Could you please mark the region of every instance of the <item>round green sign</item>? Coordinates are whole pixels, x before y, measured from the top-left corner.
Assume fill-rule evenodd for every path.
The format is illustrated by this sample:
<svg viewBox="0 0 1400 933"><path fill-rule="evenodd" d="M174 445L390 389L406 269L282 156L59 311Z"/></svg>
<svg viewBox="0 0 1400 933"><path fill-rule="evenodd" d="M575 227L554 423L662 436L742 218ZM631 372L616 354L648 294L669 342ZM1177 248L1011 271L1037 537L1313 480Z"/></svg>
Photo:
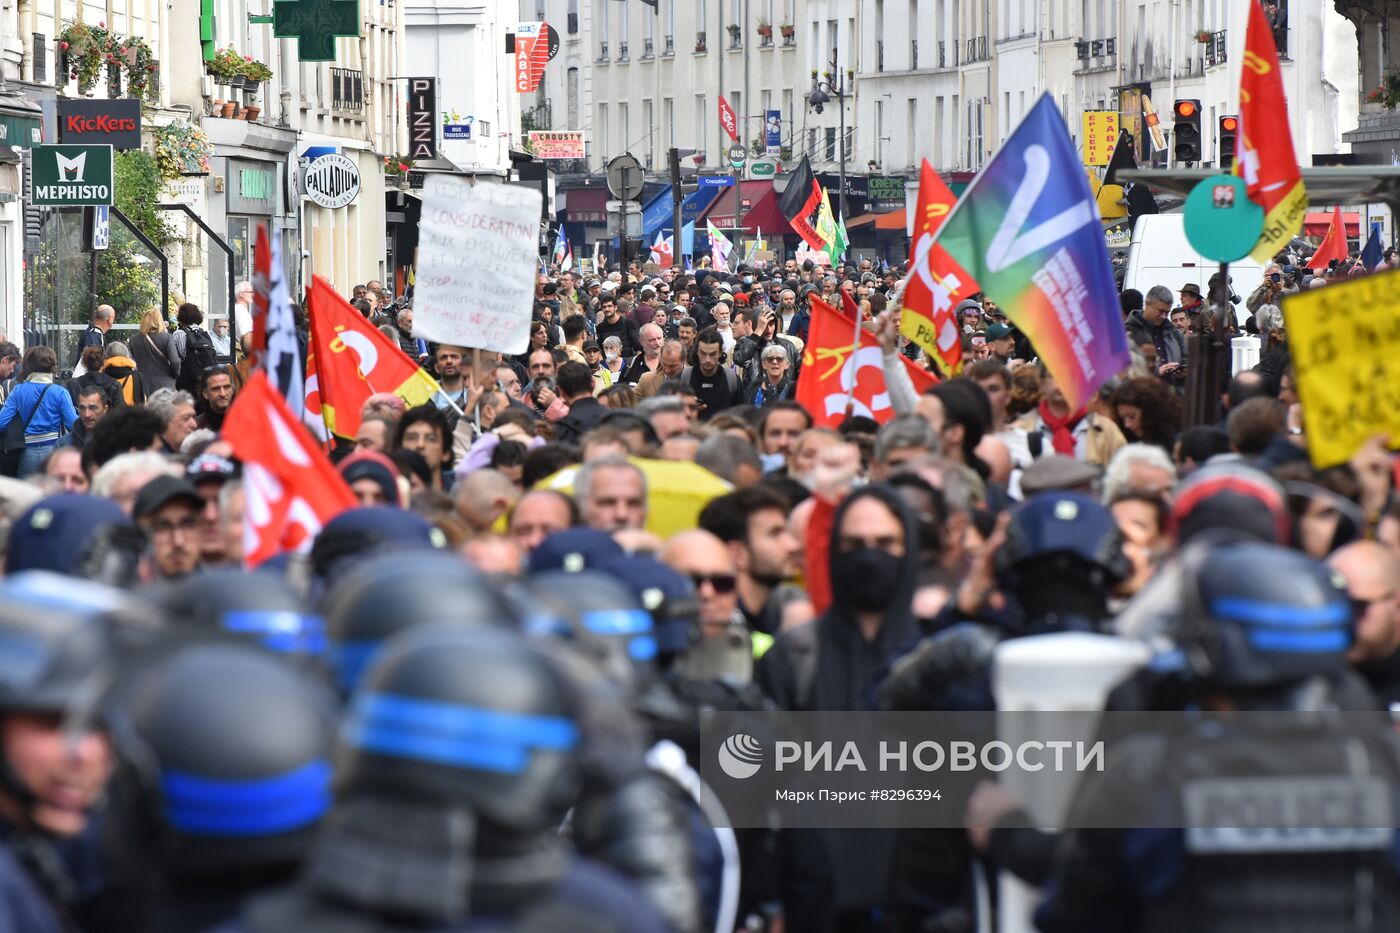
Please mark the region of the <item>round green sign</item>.
<svg viewBox="0 0 1400 933"><path fill-rule="evenodd" d="M1263 231L1265 214L1262 207L1248 198L1245 180L1237 176L1220 174L1204 179L1192 190L1185 203L1185 231L1191 245L1204 257L1223 263L1235 262L1250 254L1257 244Z"/></svg>

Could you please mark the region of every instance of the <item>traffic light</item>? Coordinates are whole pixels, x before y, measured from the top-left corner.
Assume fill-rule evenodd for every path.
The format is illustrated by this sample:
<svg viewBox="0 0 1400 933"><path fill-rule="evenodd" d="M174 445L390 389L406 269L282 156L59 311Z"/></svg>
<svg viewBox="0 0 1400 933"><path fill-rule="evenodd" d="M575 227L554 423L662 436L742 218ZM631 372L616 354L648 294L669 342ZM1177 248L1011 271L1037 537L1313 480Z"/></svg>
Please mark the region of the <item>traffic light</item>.
<svg viewBox="0 0 1400 933"><path fill-rule="evenodd" d="M1175 149L1175 155L1177 163L1199 163L1202 159L1201 136L1201 108L1199 99L1184 99L1175 101L1173 138Z"/></svg>
<svg viewBox="0 0 1400 933"><path fill-rule="evenodd" d="M1218 126L1218 161L1220 168L1229 169L1233 167L1236 148L1236 138L1239 126L1238 116L1220 116Z"/></svg>

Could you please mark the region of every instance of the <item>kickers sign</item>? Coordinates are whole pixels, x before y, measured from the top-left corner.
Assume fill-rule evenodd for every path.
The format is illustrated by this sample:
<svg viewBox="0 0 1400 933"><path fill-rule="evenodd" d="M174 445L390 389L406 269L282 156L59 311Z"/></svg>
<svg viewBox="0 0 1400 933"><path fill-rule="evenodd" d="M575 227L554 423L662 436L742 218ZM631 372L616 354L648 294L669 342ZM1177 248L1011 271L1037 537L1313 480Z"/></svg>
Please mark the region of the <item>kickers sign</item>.
<svg viewBox="0 0 1400 933"><path fill-rule="evenodd" d="M140 102L135 100L76 100L60 99L57 103L58 142L65 144L107 144L118 150L140 149L141 145L141 121Z"/></svg>

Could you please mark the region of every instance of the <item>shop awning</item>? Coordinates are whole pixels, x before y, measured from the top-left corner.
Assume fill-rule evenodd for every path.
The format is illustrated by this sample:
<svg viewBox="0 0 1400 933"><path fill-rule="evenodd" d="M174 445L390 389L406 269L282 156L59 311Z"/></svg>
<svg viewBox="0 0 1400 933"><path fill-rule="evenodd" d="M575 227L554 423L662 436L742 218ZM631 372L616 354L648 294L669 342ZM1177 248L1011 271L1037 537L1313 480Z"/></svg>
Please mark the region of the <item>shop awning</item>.
<svg viewBox="0 0 1400 933"><path fill-rule="evenodd" d="M743 231L755 235L762 229L767 235L780 236L790 232L790 225L778 206L778 198L771 180L743 181L740 186L740 198L743 203ZM701 232L707 223L712 223L723 231L734 227L735 198L732 189L726 188L697 220L697 232Z"/></svg>
<svg viewBox="0 0 1400 933"><path fill-rule="evenodd" d="M1305 218L1303 231L1304 235L1320 237L1325 236L1329 229L1333 218L1333 212L1309 212ZM1358 238L1361 234L1361 214L1352 212L1343 212L1343 219L1346 235L1352 238Z"/></svg>
<svg viewBox="0 0 1400 933"><path fill-rule="evenodd" d="M567 216L567 221L573 223L605 225L607 221L606 204L611 195L605 187L591 187L568 190L566 194L564 211Z"/></svg>
<svg viewBox="0 0 1400 933"><path fill-rule="evenodd" d="M19 149L28 149L41 142L41 110L36 106L12 98L0 99L0 144L6 145Z"/></svg>
<svg viewBox="0 0 1400 933"><path fill-rule="evenodd" d="M853 230L858 228L871 227L877 231L907 233L907 211L897 210L883 213L867 213L851 219L847 224L847 230Z"/></svg>

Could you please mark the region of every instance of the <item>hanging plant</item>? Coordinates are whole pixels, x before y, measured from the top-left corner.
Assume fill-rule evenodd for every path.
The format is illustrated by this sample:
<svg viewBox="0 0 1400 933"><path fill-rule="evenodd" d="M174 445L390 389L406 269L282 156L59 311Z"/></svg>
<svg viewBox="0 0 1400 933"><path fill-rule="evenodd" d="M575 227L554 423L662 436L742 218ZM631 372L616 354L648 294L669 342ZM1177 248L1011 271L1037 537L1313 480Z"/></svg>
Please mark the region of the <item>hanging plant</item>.
<svg viewBox="0 0 1400 933"><path fill-rule="evenodd" d="M108 66L115 66L126 73L128 96L156 98L156 89L152 77L158 66L150 46L139 36L123 37L108 30L104 21L93 27L81 22L68 23L58 36L59 51L68 70L67 79L77 81L79 93L87 94L92 91Z"/></svg>
<svg viewBox="0 0 1400 933"><path fill-rule="evenodd" d="M406 176L412 170L413 166L412 160L404 156L386 156L383 160L386 176L393 178Z"/></svg>
<svg viewBox="0 0 1400 933"><path fill-rule="evenodd" d="M1395 110L1400 101L1400 72L1393 72L1385 76L1381 84L1367 94L1366 101L1370 103L1379 103L1389 110Z"/></svg>
<svg viewBox="0 0 1400 933"><path fill-rule="evenodd" d="M256 84L270 80L273 74L272 70L265 64L248 56L244 56L243 74L248 81Z"/></svg>
<svg viewBox="0 0 1400 933"><path fill-rule="evenodd" d="M152 78L157 66L154 56L148 44L141 37L128 37L122 50L122 62L127 73L128 97L140 99L144 97L156 100L158 90Z"/></svg>
<svg viewBox="0 0 1400 933"><path fill-rule="evenodd" d="M219 84L229 84L234 77L243 77L245 64L243 57L232 48L219 49L213 58L206 62L206 70Z"/></svg>
<svg viewBox="0 0 1400 933"><path fill-rule="evenodd" d="M176 180L182 175L207 174L211 171L210 160L213 154L213 148L204 132L197 126L185 120L176 120L164 126L156 127L154 131L156 161L161 177L167 180Z"/></svg>

